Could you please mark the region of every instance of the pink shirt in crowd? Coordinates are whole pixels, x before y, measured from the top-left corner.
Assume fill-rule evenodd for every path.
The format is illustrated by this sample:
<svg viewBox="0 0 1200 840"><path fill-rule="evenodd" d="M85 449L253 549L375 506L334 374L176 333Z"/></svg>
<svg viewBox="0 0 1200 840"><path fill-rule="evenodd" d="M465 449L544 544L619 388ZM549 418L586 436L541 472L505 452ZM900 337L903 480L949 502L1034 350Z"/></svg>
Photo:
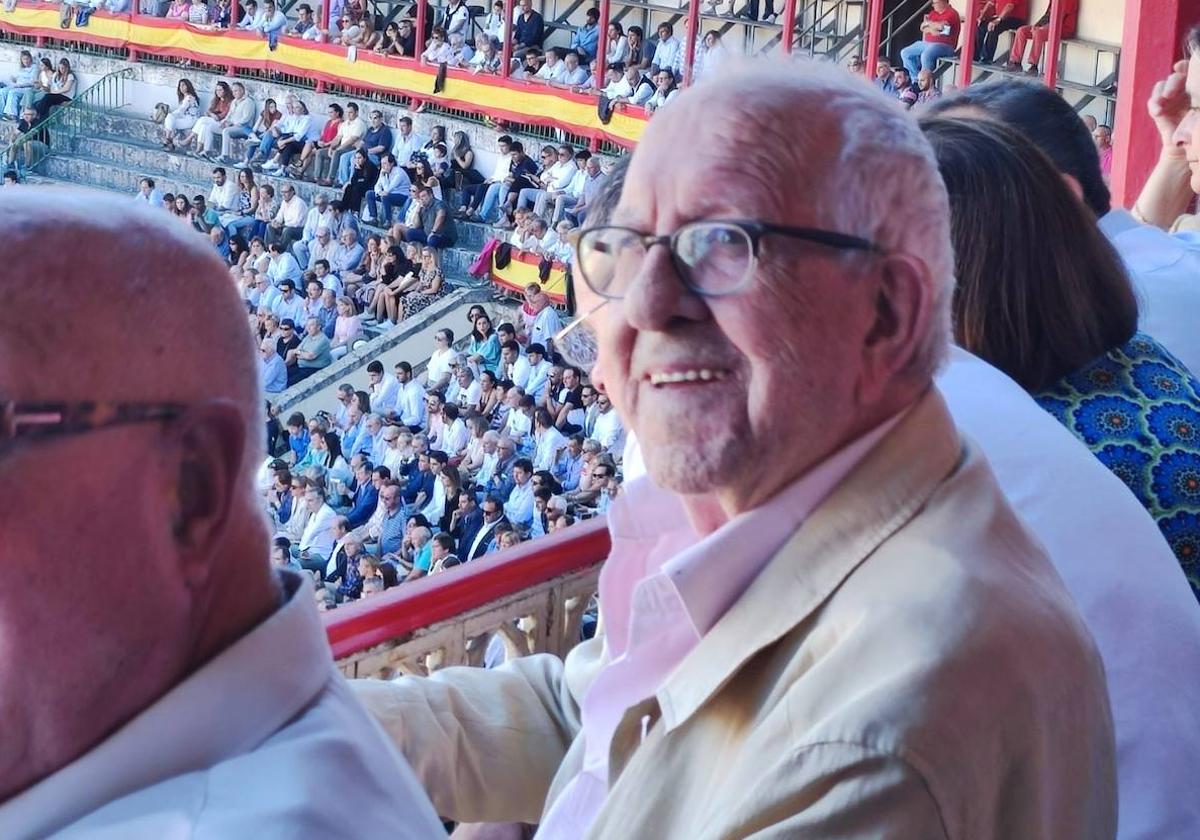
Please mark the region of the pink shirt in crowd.
<svg viewBox="0 0 1200 840"><path fill-rule="evenodd" d="M599 594L604 611L606 664L588 690L581 708L585 753L583 770L565 787L538 830L539 840L575 840L584 835L600 810L608 791L608 755L612 736L627 709L653 695L820 503L898 422L902 412L837 452L763 505L739 515L705 537L692 530L679 495L655 487L646 476L629 482L610 510L608 523L613 549L600 575Z"/></svg>

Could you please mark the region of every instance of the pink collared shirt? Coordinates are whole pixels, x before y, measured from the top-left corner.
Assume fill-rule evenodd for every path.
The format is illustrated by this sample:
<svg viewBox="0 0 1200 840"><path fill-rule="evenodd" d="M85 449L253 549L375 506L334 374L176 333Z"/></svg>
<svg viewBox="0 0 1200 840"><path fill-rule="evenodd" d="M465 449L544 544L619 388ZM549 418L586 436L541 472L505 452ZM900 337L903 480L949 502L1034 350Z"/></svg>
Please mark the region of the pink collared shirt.
<svg viewBox="0 0 1200 840"><path fill-rule="evenodd" d="M630 482L608 513L613 547L600 577L599 592L606 630L604 654L608 661L583 698L581 714L585 751L583 768L556 799L538 831L539 840L576 840L584 835L600 810L608 791L608 756L612 736L626 710L656 693L678 665L692 651L815 508L902 417L900 413L837 452L761 506L736 516L706 537L693 531L679 495L656 487L646 476Z"/></svg>

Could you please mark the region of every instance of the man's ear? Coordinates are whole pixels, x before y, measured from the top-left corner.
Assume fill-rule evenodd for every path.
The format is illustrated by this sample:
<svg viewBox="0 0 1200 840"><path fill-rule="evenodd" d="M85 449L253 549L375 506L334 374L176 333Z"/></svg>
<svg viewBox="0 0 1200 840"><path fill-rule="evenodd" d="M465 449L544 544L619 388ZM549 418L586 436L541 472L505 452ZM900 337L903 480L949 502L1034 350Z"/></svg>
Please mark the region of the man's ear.
<svg viewBox="0 0 1200 840"><path fill-rule="evenodd" d="M1059 173L1069 190L1082 202L1084 195L1083 188L1077 179L1073 176L1066 173Z"/></svg>
<svg viewBox="0 0 1200 840"><path fill-rule="evenodd" d="M891 381L911 364L929 329L933 317L934 293L928 267L919 259L909 254L894 253L880 257L875 292L873 320L864 339L863 350L863 370L860 378L858 398L864 403L873 403L881 397Z"/></svg>
<svg viewBox="0 0 1200 840"><path fill-rule="evenodd" d="M173 533L182 563L185 582L194 587L203 585L209 576L213 554L221 548L239 489L238 485L247 432L244 417L231 400L216 400L188 408L174 423L177 456L176 509Z"/></svg>

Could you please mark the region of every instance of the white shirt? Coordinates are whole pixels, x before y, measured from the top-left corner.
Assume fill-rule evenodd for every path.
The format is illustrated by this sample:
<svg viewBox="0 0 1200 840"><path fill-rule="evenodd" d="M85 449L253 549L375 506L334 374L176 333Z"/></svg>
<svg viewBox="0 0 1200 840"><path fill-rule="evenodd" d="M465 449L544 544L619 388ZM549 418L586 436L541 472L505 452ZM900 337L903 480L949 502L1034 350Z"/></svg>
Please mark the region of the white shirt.
<svg viewBox="0 0 1200 840"><path fill-rule="evenodd" d="M445 487L439 475L434 477L433 488L429 502L422 508L421 512L431 524L432 528L436 531L439 521L445 513L445 505L446 501Z"/></svg>
<svg viewBox="0 0 1200 840"><path fill-rule="evenodd" d="M333 548L335 541L333 530L338 515L328 504L322 503L321 507L308 518L300 540L299 547L301 551L307 550L310 554L323 558L328 558Z"/></svg>
<svg viewBox="0 0 1200 840"><path fill-rule="evenodd" d="M421 840L445 834L417 780L376 723L365 713L332 663L324 628L313 603L311 580L287 571L281 574L285 601L281 608L83 756L0 806L0 837L11 840L48 836L93 840L152 838L159 840L210 840L315 836L345 838L369 836ZM346 822L329 810L334 793L340 813L354 815Z"/></svg>
<svg viewBox="0 0 1200 840"><path fill-rule="evenodd" d="M1123 259L1132 277L1139 304L1139 329L1158 341L1194 373L1200 374L1200 235L1190 232L1171 234L1151 225L1140 224L1124 209L1114 209L1099 220L1099 226Z"/></svg>
<svg viewBox="0 0 1200 840"><path fill-rule="evenodd" d="M397 410L401 417L401 422L408 426L423 426L425 416L424 389L415 379L404 384L401 388L397 403Z"/></svg>
<svg viewBox="0 0 1200 840"><path fill-rule="evenodd" d="M293 194L292 199L282 201L273 221L282 223L283 227L290 227L303 228L308 209L305 203L297 194Z"/></svg>
<svg viewBox="0 0 1200 840"><path fill-rule="evenodd" d="M551 470L557 460L559 450L566 446L567 440L556 427L552 427L536 434L536 445L532 462L535 471Z"/></svg>
<svg viewBox="0 0 1200 840"><path fill-rule="evenodd" d="M213 185L207 200L208 205L214 209L224 211L236 207L239 191L237 185L232 179L227 178L222 185Z"/></svg>
<svg viewBox="0 0 1200 840"><path fill-rule="evenodd" d="M532 522L534 510L533 484L531 480L527 480L524 485L514 485L508 500L504 506L505 515L513 525L525 527Z"/></svg>
<svg viewBox="0 0 1200 840"><path fill-rule="evenodd" d="M1200 800L1195 795L1194 780L1200 757L1200 612L1177 561L1153 520L1128 489L1080 441L999 370L956 347L937 383L959 428L977 444L990 463L1005 496L1043 546L1077 604L1101 654L1107 677L1116 738L1119 838L1200 838Z"/></svg>
<svg viewBox="0 0 1200 840"><path fill-rule="evenodd" d="M527 392L527 385L532 372L532 368L527 358L521 353L512 365L511 379L514 384Z"/></svg>
<svg viewBox="0 0 1200 840"><path fill-rule="evenodd" d="M465 450L470 440L470 433L461 417L453 422L449 427L444 427L441 439L441 447L444 452L451 457L455 457Z"/></svg>
<svg viewBox="0 0 1200 840"><path fill-rule="evenodd" d="M395 376L385 371L382 376L380 382L371 386L370 403L374 412L387 416L396 411L401 391L401 385Z"/></svg>
<svg viewBox="0 0 1200 840"><path fill-rule="evenodd" d="M511 163L511 159L510 155L501 154L497 156L489 182L494 183L498 183L503 181L507 178L510 171Z"/></svg>
<svg viewBox="0 0 1200 840"><path fill-rule="evenodd" d="M611 581L629 577L631 567L650 570L633 587L626 615L616 608L605 617L623 626L605 638L611 658L591 683L580 710L584 745L583 767L553 804L538 830L538 840L567 840L584 836L607 796L608 758L612 737L624 711L658 692L661 678L682 661L746 589L771 558L819 504L904 415L897 415L838 451L762 505L739 515L703 538L690 527L678 495L658 488L644 477L626 485L626 492L609 507L609 526L614 546L600 578L600 597L606 608L623 600Z"/></svg>
<svg viewBox="0 0 1200 840"><path fill-rule="evenodd" d="M598 413L595 419L592 436L603 447L615 455L623 451L624 443L624 428L620 418L615 408L610 408L608 412L603 414Z"/></svg>
<svg viewBox="0 0 1200 840"><path fill-rule="evenodd" d="M435 350L430 357L427 367L427 381L432 384L440 381L452 372L451 362L457 358L457 352L452 348L447 348L443 350Z"/></svg>
<svg viewBox="0 0 1200 840"><path fill-rule="evenodd" d="M524 388L526 394L534 397L535 401L540 401L548 384L549 373L552 366L543 356L541 361L536 365L530 364L530 373L527 380L527 384Z"/></svg>
<svg viewBox="0 0 1200 840"><path fill-rule="evenodd" d="M561 330L561 324L556 310L551 306L545 306L535 319L529 335L529 343L535 343L540 344L544 347L548 347L549 340Z"/></svg>
<svg viewBox="0 0 1200 840"><path fill-rule="evenodd" d="M507 432L507 436L516 441L521 441L531 432L532 424L531 418L519 409L512 409L509 413L502 431L502 436Z"/></svg>

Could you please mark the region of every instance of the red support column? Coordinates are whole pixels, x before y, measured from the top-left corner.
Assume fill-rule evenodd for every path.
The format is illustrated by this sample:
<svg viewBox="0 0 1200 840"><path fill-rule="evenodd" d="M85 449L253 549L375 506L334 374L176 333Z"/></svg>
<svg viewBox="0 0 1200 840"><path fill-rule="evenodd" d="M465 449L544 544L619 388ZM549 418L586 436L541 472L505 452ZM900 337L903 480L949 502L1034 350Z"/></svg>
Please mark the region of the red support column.
<svg viewBox="0 0 1200 840"><path fill-rule="evenodd" d="M782 16L781 46L783 54L787 55L792 53L794 45L795 24L796 10L797 5L796 0L785 0Z"/></svg>
<svg viewBox="0 0 1200 840"><path fill-rule="evenodd" d="M965 87L969 85L972 79L973 59L976 37L976 29L978 25L979 9L982 4L981 0L968 0L966 10L963 14L963 28L962 32L959 70L957 81L958 87Z"/></svg>
<svg viewBox="0 0 1200 840"><path fill-rule="evenodd" d="M505 0L505 20L503 32L502 57L502 63L501 76L506 79L511 76L511 64L513 48L514 28L514 0Z"/></svg>
<svg viewBox="0 0 1200 840"><path fill-rule="evenodd" d="M241 0L232 0L230 10L230 29L236 29L237 25L240 21L241 9Z"/></svg>
<svg viewBox="0 0 1200 840"><path fill-rule="evenodd" d="M1057 82L1059 57L1061 48L1062 30L1062 0L1051 0L1051 12L1047 42L1041 62L1041 67L1045 84L1054 89Z"/></svg>
<svg viewBox="0 0 1200 840"><path fill-rule="evenodd" d="M1132 206L1158 158L1161 145L1157 131L1146 110L1146 104L1154 84L1169 75L1174 61L1182 57L1181 41L1189 27L1200 20L1200 0L1126 0L1123 28L1119 93L1116 106L1113 167L1111 181L1114 206Z"/></svg>
<svg viewBox="0 0 1200 840"><path fill-rule="evenodd" d="M425 33L425 26L428 0L417 0L417 14L415 38L415 54L414 58L419 61L425 49L426 44Z"/></svg>
<svg viewBox="0 0 1200 840"><path fill-rule="evenodd" d="M882 23L884 15L884 0L869 0L867 12L867 30L863 62L867 75L872 78L875 71L875 63L880 57L882 34Z"/></svg>
<svg viewBox="0 0 1200 840"><path fill-rule="evenodd" d="M605 76L607 69L607 57L608 29L610 17L610 0L601 0L599 7L599 16L598 25L600 34L596 56L597 65L595 82L597 89L603 89L605 82Z"/></svg>
<svg viewBox="0 0 1200 840"><path fill-rule="evenodd" d="M692 82L696 48L696 40L699 28L699 0L692 0L689 4L686 28L686 34L684 64L684 86L689 86Z"/></svg>
<svg viewBox="0 0 1200 840"><path fill-rule="evenodd" d="M331 0L323 0L321 7L321 19L318 25L324 32L328 33L330 28L331 4Z"/></svg>

